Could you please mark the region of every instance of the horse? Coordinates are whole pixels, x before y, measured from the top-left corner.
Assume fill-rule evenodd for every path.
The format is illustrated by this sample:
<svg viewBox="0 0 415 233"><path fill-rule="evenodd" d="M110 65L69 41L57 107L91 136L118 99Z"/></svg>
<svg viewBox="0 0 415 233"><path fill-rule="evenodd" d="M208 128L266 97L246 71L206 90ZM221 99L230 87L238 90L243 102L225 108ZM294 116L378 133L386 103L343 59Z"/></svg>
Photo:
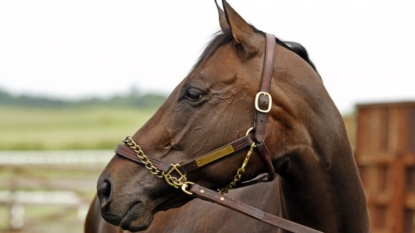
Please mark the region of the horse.
<svg viewBox="0 0 415 233"><path fill-rule="evenodd" d="M232 203L224 193L236 186L244 186L263 181L272 181L278 173L278 188L264 192L279 195L280 216L295 223L324 232L370 232L366 200L342 117L328 93L316 69L284 43L272 35L261 31L246 22L227 2L222 0L223 10L218 7L221 32L214 37L190 72L174 90L158 110L132 137L128 137L117 147L115 155L102 172L97 183L97 193L102 217L108 222L125 230L136 231L148 229L152 224L154 215L161 211L183 206L197 196L223 205ZM203 225L203 218L193 220ZM239 205L228 205L239 211ZM212 191L219 188L219 195ZM282 232L289 232L284 229L278 229Z"/></svg>
<svg viewBox="0 0 415 233"><path fill-rule="evenodd" d="M264 232L272 232L275 228L267 224L260 222L232 210L198 199L194 199L180 208L176 208L160 212L155 215L153 222L148 229L139 232L148 233L194 232L218 233L223 232L257 233ZM272 182L261 183L243 188L229 191L229 196L247 203L254 205L258 208L277 215L280 211L279 206L279 193L266 192L270 190L278 189L278 179ZM128 232L108 223L101 217L99 200L95 197L89 210L85 223L85 233L111 233ZM231 221L223 221L227 219Z"/></svg>

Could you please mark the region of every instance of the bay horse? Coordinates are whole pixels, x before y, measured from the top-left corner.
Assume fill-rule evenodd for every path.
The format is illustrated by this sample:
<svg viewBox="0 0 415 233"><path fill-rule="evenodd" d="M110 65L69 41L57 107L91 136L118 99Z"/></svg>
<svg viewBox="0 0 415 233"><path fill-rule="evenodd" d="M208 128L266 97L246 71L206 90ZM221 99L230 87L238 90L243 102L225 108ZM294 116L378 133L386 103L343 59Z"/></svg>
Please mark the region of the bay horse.
<svg viewBox="0 0 415 233"><path fill-rule="evenodd" d="M218 6L221 31L209 44L191 71L175 89L154 115L132 137L128 137L116 148L116 154L103 171L98 180L97 191L102 217L108 222L130 231L146 230L151 225L155 213L184 205L195 197L207 199L240 211L246 207L229 199L225 193L235 186L273 180L276 174L280 176L278 188L266 191L275 194L279 192L280 216L293 222L324 232L369 232L368 214L365 197L343 121L340 114L325 88L319 75L312 65L275 37L248 24L227 2L223 0L223 12ZM271 218L256 209L252 215L263 221ZM219 193L211 192L219 188Z"/></svg>

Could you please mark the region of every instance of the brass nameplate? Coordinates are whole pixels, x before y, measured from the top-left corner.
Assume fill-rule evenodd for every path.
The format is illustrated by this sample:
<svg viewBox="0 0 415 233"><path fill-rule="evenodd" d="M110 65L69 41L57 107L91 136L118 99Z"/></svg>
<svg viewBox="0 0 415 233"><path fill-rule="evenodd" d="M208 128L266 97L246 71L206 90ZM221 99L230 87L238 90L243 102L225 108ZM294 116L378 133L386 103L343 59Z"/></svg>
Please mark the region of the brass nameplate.
<svg viewBox="0 0 415 233"><path fill-rule="evenodd" d="M196 162L197 166L200 167L210 163L226 156L234 152L234 148L230 145L223 148L206 155L201 158L197 159Z"/></svg>

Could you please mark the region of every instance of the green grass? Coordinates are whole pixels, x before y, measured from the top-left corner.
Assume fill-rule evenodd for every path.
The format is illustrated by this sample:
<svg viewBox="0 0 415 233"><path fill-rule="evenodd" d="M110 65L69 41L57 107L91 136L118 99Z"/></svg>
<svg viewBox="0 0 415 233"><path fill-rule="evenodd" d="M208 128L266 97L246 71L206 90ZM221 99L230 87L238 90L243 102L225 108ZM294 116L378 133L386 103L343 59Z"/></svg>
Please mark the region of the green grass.
<svg viewBox="0 0 415 233"><path fill-rule="evenodd" d="M153 114L157 108L148 108L144 109L104 107L66 108L32 108L10 107L0 107L0 150L63 150L86 149L113 149L125 136L134 134L138 128L142 126Z"/></svg>

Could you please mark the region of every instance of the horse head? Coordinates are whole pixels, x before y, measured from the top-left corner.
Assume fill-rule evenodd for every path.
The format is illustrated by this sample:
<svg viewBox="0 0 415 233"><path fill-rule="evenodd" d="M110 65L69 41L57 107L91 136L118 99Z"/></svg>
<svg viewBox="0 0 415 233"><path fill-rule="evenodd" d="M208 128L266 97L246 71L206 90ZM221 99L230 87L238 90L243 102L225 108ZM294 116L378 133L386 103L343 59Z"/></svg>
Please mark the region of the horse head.
<svg viewBox="0 0 415 233"><path fill-rule="evenodd" d="M139 164L119 155L114 156L102 173L98 181L98 192L102 216L110 223L132 231L146 229L151 223L154 214L158 211L180 206L189 201L192 197L173 187L175 182L182 179L197 183L209 188L221 188L232 182L248 151L252 149L252 156L241 177L241 181L251 180L265 173L272 177L274 173L281 175L282 215L293 221L327 232L362 232L368 227L366 204L342 118L326 90L320 77L310 62L300 56L284 43L273 37L277 44L272 52L276 57L271 67L272 75L266 103L267 113L264 120L264 133L258 137L257 111L264 110L255 106L263 72L267 46L265 34L247 23L227 2L223 1L224 12L218 7L221 32L215 36L191 71L174 90L159 109L128 141L145 165ZM185 164L205 154L209 154L207 164L184 174L175 165L163 173L153 163L173 164ZM252 138L253 146L234 151L228 156L223 156L223 146L244 137ZM173 183L161 178L168 172L179 176ZM258 145L266 145L267 157L262 156L259 148L254 148L256 141ZM145 162L152 158L152 163Z"/></svg>

